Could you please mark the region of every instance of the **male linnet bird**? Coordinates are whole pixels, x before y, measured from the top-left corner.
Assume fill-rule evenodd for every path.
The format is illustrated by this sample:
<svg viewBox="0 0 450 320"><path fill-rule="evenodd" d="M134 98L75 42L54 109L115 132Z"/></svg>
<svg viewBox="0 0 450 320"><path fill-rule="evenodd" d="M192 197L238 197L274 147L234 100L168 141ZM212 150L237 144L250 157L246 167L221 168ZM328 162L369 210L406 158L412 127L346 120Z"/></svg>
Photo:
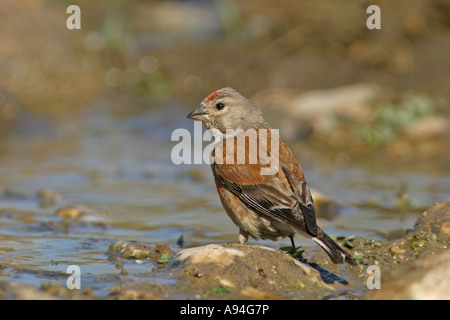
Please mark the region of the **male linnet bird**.
<svg viewBox="0 0 450 320"><path fill-rule="evenodd" d="M352 265L356 265L350 254L325 233L317 224L313 200L301 168L288 147L270 127L263 118L261 110L249 100L233 89L228 87L213 92L203 100L199 107L189 114L188 118L202 121L208 129L212 131L217 140L215 148L211 152L212 161L211 165L217 189L222 203L228 215L239 228L239 242L245 244L250 236L256 239L268 239L275 240L280 237L289 237L295 249L294 234L302 234L310 238L322 248L334 263L338 264L346 262ZM243 141L248 143L237 143L241 137ZM255 159L254 152L260 152ZM256 132L256 138L252 137Z"/></svg>

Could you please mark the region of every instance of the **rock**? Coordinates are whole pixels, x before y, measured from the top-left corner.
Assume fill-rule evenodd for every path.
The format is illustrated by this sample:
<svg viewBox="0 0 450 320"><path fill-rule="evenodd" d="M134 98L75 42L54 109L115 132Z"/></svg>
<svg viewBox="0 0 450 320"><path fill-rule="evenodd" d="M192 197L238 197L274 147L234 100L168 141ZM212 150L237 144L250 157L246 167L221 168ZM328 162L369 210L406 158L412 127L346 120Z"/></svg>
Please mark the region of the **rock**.
<svg viewBox="0 0 450 320"><path fill-rule="evenodd" d="M197 294L199 298L213 297L218 298L230 298L281 299L289 296L313 298L327 293L342 285L308 265L297 260L281 251L257 245L225 244L212 244L204 246L186 249L179 252L167 267L167 271L179 280L178 286L183 288L185 293Z"/></svg>
<svg viewBox="0 0 450 320"><path fill-rule="evenodd" d="M0 299L5 300L7 299L12 300L65 300L69 299L74 300L89 299L93 299L94 297L91 289L71 290L65 287L63 287L58 283L48 283L41 285L41 287L37 289L27 284L18 283L2 280L0 280Z"/></svg>
<svg viewBox="0 0 450 320"><path fill-rule="evenodd" d="M370 119L372 112L368 106L372 101L379 97L380 89L375 84L359 83L356 84L328 89L307 91L299 94L287 89L273 89L261 91L256 94L252 97L252 101L264 108L272 109L270 108L282 109L292 116L303 119L308 119L343 115L354 119L355 117L361 120L366 120Z"/></svg>
<svg viewBox="0 0 450 320"><path fill-rule="evenodd" d="M370 119L372 112L368 106L379 94L379 90L377 86L370 84L361 83L347 86L323 90L314 90L302 93L293 100L291 106L291 114L303 118L330 117L330 115L339 116L354 119L358 119L362 121Z"/></svg>
<svg viewBox="0 0 450 320"><path fill-rule="evenodd" d="M449 120L441 116L427 116L418 119L405 129L404 132L405 137L414 140L422 140L440 138L450 135L450 124Z"/></svg>
<svg viewBox="0 0 450 320"><path fill-rule="evenodd" d="M420 216L414 226L403 238L380 245L373 249L367 247L363 248L357 247L366 256L372 256L376 259L367 260L367 265L376 264L381 265L381 290L369 290L365 298L372 299L450 299L450 253L448 249L450 245L450 200L434 205Z"/></svg>
<svg viewBox="0 0 450 320"><path fill-rule="evenodd" d="M371 299L396 300L402 299L403 300L450 300L450 252L447 251L430 257L426 259L420 259L406 265L394 271L389 272L386 274L382 273L381 280L381 290L375 290L366 298Z"/></svg>
<svg viewBox="0 0 450 320"><path fill-rule="evenodd" d="M373 115L373 111L371 107L372 102L380 96L380 91L379 87L373 84L361 83L328 89L307 91L299 94L291 90L281 89L275 89L258 92L252 99L257 105L263 108L264 112L275 110L278 116L281 112L285 118L280 126L282 135L288 141L293 140L299 137L305 137L309 135L313 132L321 134L326 134L331 132L339 126L342 120L348 120L366 123L372 120Z"/></svg>
<svg viewBox="0 0 450 320"><path fill-rule="evenodd" d="M406 251L407 250L403 249L396 245L392 245L389 249L389 250L392 254L396 254L405 253Z"/></svg>
<svg viewBox="0 0 450 320"><path fill-rule="evenodd" d="M110 289L110 293L107 299L122 300L155 300L170 299L170 288L162 284L151 281L136 281L129 283L119 284Z"/></svg>
<svg viewBox="0 0 450 320"><path fill-rule="evenodd" d="M363 254L359 262L366 265L379 264L388 269L396 269L401 265L420 259L425 259L437 253L447 251L450 246L450 199L448 201L436 204L422 214L416 222L413 229L409 229L401 238L389 241L385 240L373 240L361 242L351 242L352 248L357 251Z"/></svg>
<svg viewBox="0 0 450 320"><path fill-rule="evenodd" d="M56 298L51 295L47 293L40 291L29 285L25 284L17 283L1 280L0 283L0 299L4 300L8 299L21 300L53 300Z"/></svg>
<svg viewBox="0 0 450 320"><path fill-rule="evenodd" d="M449 201L437 203L434 205L420 216L414 226L414 228L424 232L432 233L440 237L444 240L449 241L450 237L450 199Z"/></svg>
<svg viewBox="0 0 450 320"><path fill-rule="evenodd" d="M143 260L164 265L168 262L170 258L174 253L167 244L156 243L153 247L143 244L137 241L126 242L124 241L119 241L110 245L107 252L108 260L113 261L117 264L121 264L125 260L133 260L136 262L142 262Z"/></svg>
<svg viewBox="0 0 450 320"><path fill-rule="evenodd" d="M230 265L234 263L236 257L242 257L245 255L243 251L233 248L229 248L225 246L212 244L206 246L190 248L179 252L175 258L176 262L186 262L189 264L200 264L213 263L222 268Z"/></svg>
<svg viewBox="0 0 450 320"><path fill-rule="evenodd" d="M75 290L67 288L65 281L60 282L62 283L56 282L48 282L41 285L39 289L41 293L51 295L54 299L71 300L89 300L94 299L94 297L92 289L87 287Z"/></svg>

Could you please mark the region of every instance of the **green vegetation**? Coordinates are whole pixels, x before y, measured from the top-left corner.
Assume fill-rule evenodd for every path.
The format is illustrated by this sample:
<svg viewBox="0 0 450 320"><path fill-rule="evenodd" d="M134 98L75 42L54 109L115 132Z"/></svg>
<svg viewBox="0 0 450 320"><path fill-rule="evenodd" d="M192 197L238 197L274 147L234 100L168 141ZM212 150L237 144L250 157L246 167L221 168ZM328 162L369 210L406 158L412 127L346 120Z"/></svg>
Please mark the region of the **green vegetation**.
<svg viewBox="0 0 450 320"><path fill-rule="evenodd" d="M421 94L417 94L412 96L409 96L397 103L389 103L381 106L375 114L374 114L372 122L364 125L360 131L359 134L363 140L370 145L375 146L383 145L397 137L408 127L420 118L435 113L436 109L433 100L428 96Z"/></svg>

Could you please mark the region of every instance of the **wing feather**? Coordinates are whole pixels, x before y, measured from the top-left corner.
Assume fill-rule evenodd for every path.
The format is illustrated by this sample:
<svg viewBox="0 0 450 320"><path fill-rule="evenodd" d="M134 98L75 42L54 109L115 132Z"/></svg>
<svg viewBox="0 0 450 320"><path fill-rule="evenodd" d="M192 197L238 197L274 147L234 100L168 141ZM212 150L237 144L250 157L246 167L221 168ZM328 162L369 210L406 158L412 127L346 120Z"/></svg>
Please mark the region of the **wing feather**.
<svg viewBox="0 0 450 320"><path fill-rule="evenodd" d="M317 225L313 201L311 194L300 167L287 146L280 139L279 151L280 169L275 175L261 175L261 163L253 164L221 164L213 163L212 168L215 178L242 201L247 206L257 212L276 221L284 222L305 231L313 236L317 235L319 228ZM224 160L226 154L223 142L216 151L224 154Z"/></svg>

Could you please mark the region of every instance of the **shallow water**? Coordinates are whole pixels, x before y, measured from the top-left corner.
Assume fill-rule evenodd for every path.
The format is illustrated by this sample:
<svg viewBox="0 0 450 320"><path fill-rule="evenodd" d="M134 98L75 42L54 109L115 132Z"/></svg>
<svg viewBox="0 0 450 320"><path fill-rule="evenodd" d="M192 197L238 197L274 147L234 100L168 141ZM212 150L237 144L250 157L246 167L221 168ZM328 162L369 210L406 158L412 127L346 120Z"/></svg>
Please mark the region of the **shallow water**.
<svg viewBox="0 0 450 320"><path fill-rule="evenodd" d="M65 287L66 270L69 265L79 265L82 271L82 288L92 288L95 295L101 297L107 295L111 287L120 282L136 279L145 274L147 278L151 268L148 264L128 263L126 278L104 254L111 243L120 240L137 240L143 243L167 242L176 252L178 239L183 236L185 246L237 241L237 230L225 213L219 201L208 165L173 165L169 154L176 142L169 141L172 131L177 128L186 128L193 132L193 122L185 118L190 108L175 106L147 111L128 112L119 116L104 108L98 108L77 119L45 123L45 130L29 129L0 141L0 267L0 279L30 284L37 287L48 282L58 282ZM336 166L325 159L302 164L309 184L343 206L331 219L320 219L320 223L329 234L344 236L354 235L380 239L389 233L412 227L422 209L438 201L447 200L450 187L450 174L410 171L406 168L398 170L387 167L369 168L365 165ZM82 204L96 210L97 214L89 220L67 222L54 214L59 207ZM36 193L48 187L61 195L61 201L47 208L41 208ZM406 187L414 209L396 210L395 195L403 183ZM263 241L259 243L275 248L290 244L286 239L277 242ZM309 250L315 246L310 241L297 237L295 242ZM153 280L167 283L171 281L160 272L152 276Z"/></svg>

